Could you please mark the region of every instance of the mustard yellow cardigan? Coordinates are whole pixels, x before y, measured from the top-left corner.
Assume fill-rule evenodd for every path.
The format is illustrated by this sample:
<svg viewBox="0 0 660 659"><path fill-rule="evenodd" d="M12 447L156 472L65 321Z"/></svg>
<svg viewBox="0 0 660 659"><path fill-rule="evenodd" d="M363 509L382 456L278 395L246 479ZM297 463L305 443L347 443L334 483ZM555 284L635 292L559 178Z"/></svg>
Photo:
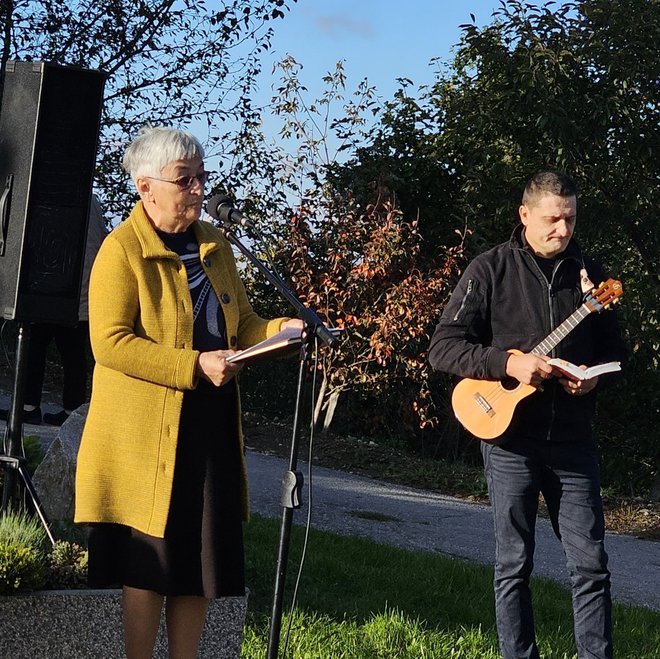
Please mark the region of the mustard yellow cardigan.
<svg viewBox="0 0 660 659"><path fill-rule="evenodd" d="M170 503L180 416L184 391L196 387L195 369L199 353L192 349L193 313L185 267L175 253L167 249L157 235L139 202L129 217L106 238L95 261L90 280L89 302L90 334L96 364L93 377L92 397L79 451L77 467L75 521L80 523L111 522L127 525L156 537L163 537ZM202 264L222 306L230 348L246 348L276 333L285 319L263 320L252 310L236 268L230 245L217 228L198 220L193 226L199 245ZM243 505L247 517L247 475L243 460ZM240 435L237 440L243 456L243 443Z"/></svg>

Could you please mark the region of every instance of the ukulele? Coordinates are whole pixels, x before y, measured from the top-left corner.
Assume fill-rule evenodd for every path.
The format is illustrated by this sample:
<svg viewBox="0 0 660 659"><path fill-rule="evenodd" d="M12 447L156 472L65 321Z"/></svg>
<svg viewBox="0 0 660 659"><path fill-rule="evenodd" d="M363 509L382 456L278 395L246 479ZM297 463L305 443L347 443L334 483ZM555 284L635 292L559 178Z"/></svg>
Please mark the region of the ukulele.
<svg viewBox="0 0 660 659"><path fill-rule="evenodd" d="M502 381L480 380L465 378L455 386L452 396L452 406L455 416L466 429L478 438L487 441L495 439L504 433L511 422L515 408L519 401L537 391L535 386L521 383L511 377ZM599 313L618 300L623 293L621 281L609 279L586 296L582 305L530 352L534 355L547 355L585 318L592 312ZM520 350L510 349L511 354L523 354Z"/></svg>

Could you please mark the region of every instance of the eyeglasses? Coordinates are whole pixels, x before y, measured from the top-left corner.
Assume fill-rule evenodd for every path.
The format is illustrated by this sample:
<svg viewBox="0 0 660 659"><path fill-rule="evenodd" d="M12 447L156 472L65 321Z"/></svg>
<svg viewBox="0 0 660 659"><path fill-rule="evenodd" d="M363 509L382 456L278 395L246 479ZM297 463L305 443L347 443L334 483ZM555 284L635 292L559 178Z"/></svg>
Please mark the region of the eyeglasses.
<svg viewBox="0 0 660 659"><path fill-rule="evenodd" d="M156 177L146 176L144 177L150 179L174 184L182 191L189 190L197 180L203 187L206 183L211 173L208 171L204 171L198 174L190 176L182 176L175 179L165 179Z"/></svg>

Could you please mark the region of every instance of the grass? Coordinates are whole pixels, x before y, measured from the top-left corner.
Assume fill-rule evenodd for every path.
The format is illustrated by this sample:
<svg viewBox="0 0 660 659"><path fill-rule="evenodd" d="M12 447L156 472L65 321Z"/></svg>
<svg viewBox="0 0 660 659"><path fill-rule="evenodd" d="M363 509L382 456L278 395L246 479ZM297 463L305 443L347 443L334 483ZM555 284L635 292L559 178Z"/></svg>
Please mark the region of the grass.
<svg viewBox="0 0 660 659"><path fill-rule="evenodd" d="M492 587L492 569L426 552L413 552L378 544L372 541L312 530L306 563L291 624L291 634L286 657L298 659L464 659L494 659L499 656L495 627ZM250 598L242 654L244 659L259 659L266 656L279 532L279 521L255 517L246 527L246 569ZM536 578L533 583L538 642L544 659L572 659L575 655L572 633L572 612L569 592L554 582ZM618 659L660 659L660 612L614 604L614 614L616 655ZM304 530L293 527L285 602L290 602ZM281 636L284 640L289 617L285 610Z"/></svg>

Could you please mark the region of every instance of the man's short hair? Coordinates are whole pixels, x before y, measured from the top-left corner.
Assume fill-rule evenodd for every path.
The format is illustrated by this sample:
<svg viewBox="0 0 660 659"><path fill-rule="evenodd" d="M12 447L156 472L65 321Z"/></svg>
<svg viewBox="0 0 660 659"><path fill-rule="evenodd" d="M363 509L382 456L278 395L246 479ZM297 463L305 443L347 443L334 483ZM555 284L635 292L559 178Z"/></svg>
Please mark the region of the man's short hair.
<svg viewBox="0 0 660 659"><path fill-rule="evenodd" d="M561 172L553 170L537 172L527 183L525 187L522 200L522 204L528 206L534 206L544 196L549 194L562 197L570 197L577 196L577 187L573 180Z"/></svg>

